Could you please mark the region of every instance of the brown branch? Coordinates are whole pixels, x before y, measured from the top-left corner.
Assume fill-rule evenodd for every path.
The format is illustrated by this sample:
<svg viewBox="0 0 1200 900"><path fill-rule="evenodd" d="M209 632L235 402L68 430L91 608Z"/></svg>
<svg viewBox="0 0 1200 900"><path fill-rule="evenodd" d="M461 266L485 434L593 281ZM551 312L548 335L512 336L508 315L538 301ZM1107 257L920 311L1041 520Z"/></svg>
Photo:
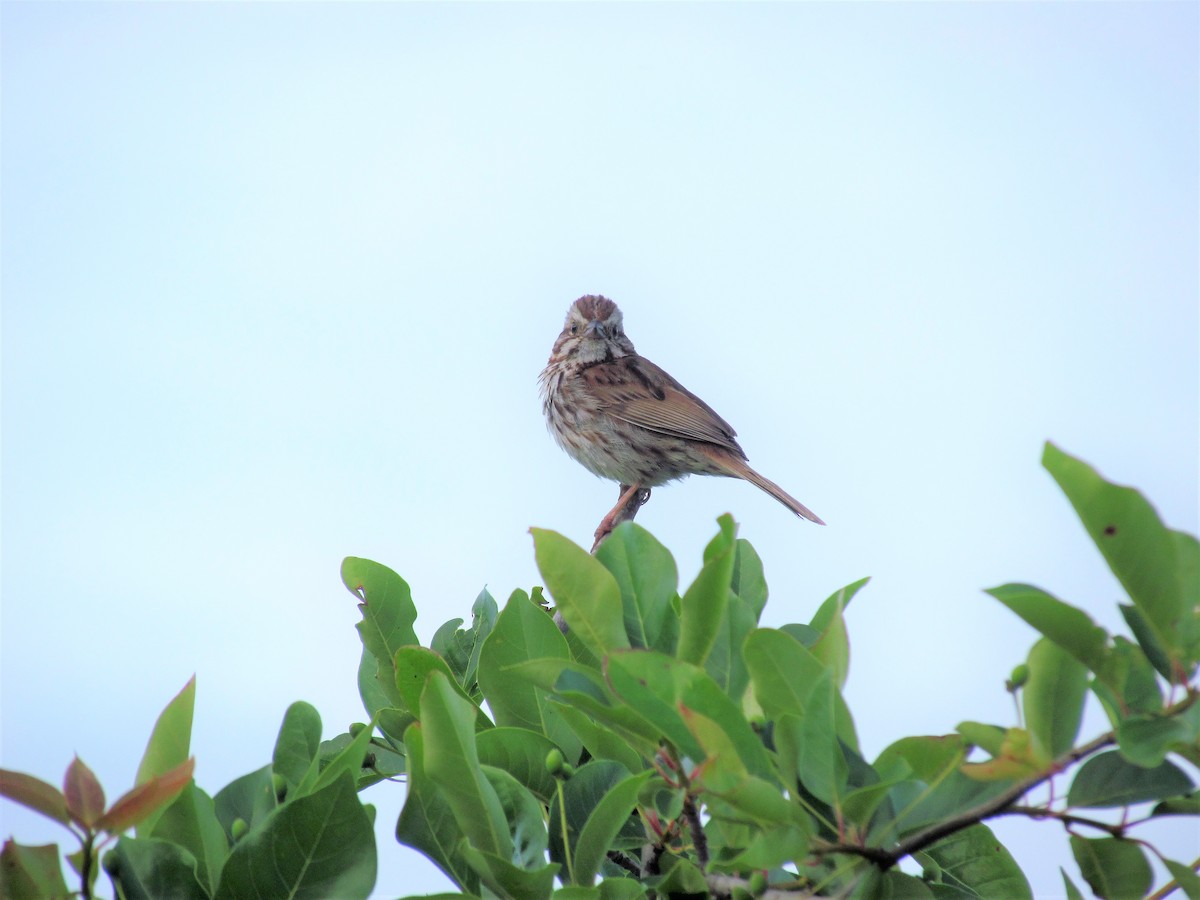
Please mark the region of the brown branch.
<svg viewBox="0 0 1200 900"><path fill-rule="evenodd" d="M843 854L859 856L876 864L880 869L885 870L894 865L897 861L893 852L883 848L857 844L816 841L811 849L813 853L819 856L834 854Z"/></svg>
<svg viewBox="0 0 1200 900"><path fill-rule="evenodd" d="M635 878L639 878L643 877L641 867L631 860L628 855L622 852L614 850L609 850L606 854L607 859L626 871L632 874Z"/></svg>
<svg viewBox="0 0 1200 900"><path fill-rule="evenodd" d="M1068 828L1072 825L1078 825L1106 832L1116 838L1123 838L1130 825L1126 824L1113 824L1064 812L1060 812L1044 808L1014 805L997 813L995 817L1007 815L1021 815L1034 819L1052 819L1062 822L1064 826Z"/></svg>
<svg viewBox="0 0 1200 900"><path fill-rule="evenodd" d="M937 823L902 840L888 854L890 862L879 867L886 870L903 858L917 852L951 834L964 828L1001 814L1027 793L1082 759L1117 742L1115 732L1108 732L1090 742L1063 754L1046 769L1017 783L996 797L942 822Z"/></svg>
<svg viewBox="0 0 1200 900"><path fill-rule="evenodd" d="M735 891L740 890L749 893L750 889L750 881L736 876L715 873L711 873L706 876L706 882L710 892L710 896L722 898L731 898ZM763 893L756 895L756 900L798 900L815 896L809 890L799 887L793 889L781 888L769 888Z"/></svg>
<svg viewBox="0 0 1200 900"><path fill-rule="evenodd" d="M1117 742L1116 732L1110 731L1085 744L1066 752L1045 769L1017 783L997 796L949 819L935 824L900 841L891 849L857 847L853 845L835 845L836 852L853 853L871 860L884 871L902 859L961 829L993 817L1006 814L1022 796L1086 757ZM1188 695L1163 711L1163 716L1169 718L1185 711L1200 698L1200 691L1189 690Z"/></svg>
<svg viewBox="0 0 1200 900"><path fill-rule="evenodd" d="M693 795L689 791L684 797L683 811L688 823L700 868L706 868L709 860L707 841Z"/></svg>

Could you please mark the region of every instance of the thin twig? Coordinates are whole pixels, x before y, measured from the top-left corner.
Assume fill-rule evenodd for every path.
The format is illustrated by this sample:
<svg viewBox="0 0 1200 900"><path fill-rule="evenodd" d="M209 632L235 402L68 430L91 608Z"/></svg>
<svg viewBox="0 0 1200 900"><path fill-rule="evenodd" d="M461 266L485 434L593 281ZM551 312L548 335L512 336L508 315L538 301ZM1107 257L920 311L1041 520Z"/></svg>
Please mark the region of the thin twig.
<svg viewBox="0 0 1200 900"><path fill-rule="evenodd" d="M709 859L707 840L693 796L689 791L684 797L683 812L687 819L688 825L696 851L698 863L701 869L706 869Z"/></svg>
<svg viewBox="0 0 1200 900"><path fill-rule="evenodd" d="M643 874L640 867L630 859L628 855L619 851L613 850L609 850L606 855L609 860L635 877L640 878Z"/></svg>
<svg viewBox="0 0 1200 900"><path fill-rule="evenodd" d="M1181 887L1177 880L1172 880L1157 891L1146 898L1146 900L1162 900L1173 892ZM1200 870L1200 858L1196 858L1188 867L1194 872Z"/></svg>
<svg viewBox="0 0 1200 900"><path fill-rule="evenodd" d="M1027 793L1078 761L1117 742L1115 732L1109 732L1088 743L1067 752L1057 759L1046 769L1017 783L996 797L960 814L931 826L899 842L889 854L890 862L880 867L885 870L904 858L963 828L1001 814Z"/></svg>
<svg viewBox="0 0 1200 900"><path fill-rule="evenodd" d="M1116 838L1123 838L1127 830L1131 827L1131 823L1114 824L1072 814L1038 807L1022 806L1015 805L1000 811L995 816L1012 815L1021 815L1035 819L1053 819L1062 822L1064 826L1079 825L1105 832Z"/></svg>
<svg viewBox="0 0 1200 900"><path fill-rule="evenodd" d="M748 880L735 876L716 873L706 874L706 882L712 897L727 898L732 896L735 890L740 889L749 893L750 884ZM756 900L799 900L815 896L808 889L797 887L792 889L784 888L769 888L764 892L756 896Z"/></svg>

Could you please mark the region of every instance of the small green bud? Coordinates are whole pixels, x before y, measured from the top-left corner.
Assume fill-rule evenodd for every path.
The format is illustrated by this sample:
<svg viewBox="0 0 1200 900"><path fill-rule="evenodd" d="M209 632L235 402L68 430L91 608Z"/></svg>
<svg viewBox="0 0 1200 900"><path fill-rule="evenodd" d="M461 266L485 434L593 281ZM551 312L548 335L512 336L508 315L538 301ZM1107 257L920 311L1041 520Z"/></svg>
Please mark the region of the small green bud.
<svg viewBox="0 0 1200 900"><path fill-rule="evenodd" d="M348 732L352 738L358 737L361 732L367 728L367 724L360 722L356 722L349 725Z"/></svg>
<svg viewBox="0 0 1200 900"><path fill-rule="evenodd" d="M560 777L565 781L570 779L575 773L575 768L572 764L564 762L562 766Z"/></svg>
<svg viewBox="0 0 1200 900"><path fill-rule="evenodd" d="M272 788L277 802L281 803L286 799L288 787L286 779L280 773L272 773Z"/></svg>
<svg viewBox="0 0 1200 900"><path fill-rule="evenodd" d="M565 765L564 757L560 749L554 748L546 754L545 765L549 774L556 777L560 776Z"/></svg>
<svg viewBox="0 0 1200 900"><path fill-rule="evenodd" d="M248 823L243 819L239 817L235 818L231 826L231 834L235 842L245 836L249 829Z"/></svg>
<svg viewBox="0 0 1200 900"><path fill-rule="evenodd" d="M1028 665L1022 663L1014 667L1006 684L1006 687L1009 692L1013 692L1022 687L1028 680L1030 674Z"/></svg>

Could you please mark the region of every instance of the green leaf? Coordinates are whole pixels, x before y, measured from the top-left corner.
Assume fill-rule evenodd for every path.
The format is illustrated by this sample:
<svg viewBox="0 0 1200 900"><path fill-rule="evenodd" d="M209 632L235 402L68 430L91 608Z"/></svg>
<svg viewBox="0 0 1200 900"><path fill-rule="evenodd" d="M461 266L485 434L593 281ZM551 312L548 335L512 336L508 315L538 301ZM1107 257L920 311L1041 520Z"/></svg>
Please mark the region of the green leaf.
<svg viewBox="0 0 1200 900"><path fill-rule="evenodd" d="M1123 718L1133 713L1153 713L1162 709L1163 699L1156 670L1141 647L1122 636L1116 635L1109 650L1104 681L1093 681L1092 690L1102 702L1113 726L1118 725Z"/></svg>
<svg viewBox="0 0 1200 900"><path fill-rule="evenodd" d="M331 758L326 759L319 751L318 756L319 773L309 790L314 791L321 790L333 782L344 772L349 774L355 781L356 787L360 787L359 780L363 774L363 764L371 744L377 722L373 721L357 733L342 749Z"/></svg>
<svg viewBox="0 0 1200 900"><path fill-rule="evenodd" d="M677 593L678 575L675 562L669 551L646 530L632 521L619 524L597 550L596 558L613 575L620 589L625 631L632 647L654 649L672 655L678 637L679 621L671 602Z"/></svg>
<svg viewBox="0 0 1200 900"><path fill-rule="evenodd" d="M825 600L811 621L811 627L820 635L810 649L819 661L833 672L839 689L845 686L849 665L849 640L843 612L857 592L869 582L870 578L863 578L839 590Z"/></svg>
<svg viewBox="0 0 1200 900"><path fill-rule="evenodd" d="M58 900L71 896L62 876L58 845L30 846L20 845L8 838L0 851L0 895L11 900Z"/></svg>
<svg viewBox="0 0 1200 900"><path fill-rule="evenodd" d="M456 852L464 836L444 795L426 776L424 738L421 725L417 723L409 727L405 737L405 745L408 752L408 781L405 801L396 828L396 837L399 842L420 852L439 867L448 877L468 893L478 893L479 877Z"/></svg>
<svg viewBox="0 0 1200 900"><path fill-rule="evenodd" d="M827 668L805 647L795 638L781 630L759 628L749 635L743 645L743 654L750 672L756 699L768 718L775 718L782 713L791 712L802 716L805 708L804 703L814 684L822 677ZM849 710L839 692L834 697L837 736L850 747L857 750L858 744Z"/></svg>
<svg viewBox="0 0 1200 900"><path fill-rule="evenodd" d="M875 896L880 900L933 900L935 893L927 883L920 878L892 869L880 874L879 884Z"/></svg>
<svg viewBox="0 0 1200 900"><path fill-rule="evenodd" d="M159 900L164 897L176 900L206 900L210 895L197 878L197 862L194 856L184 848L165 840L122 837L106 857L105 867L113 881L115 891L125 900Z"/></svg>
<svg viewBox="0 0 1200 900"><path fill-rule="evenodd" d="M1064 869L1060 867L1060 871L1064 884L1064 888L1066 895L1066 900L1084 900L1082 893L1070 878Z"/></svg>
<svg viewBox="0 0 1200 900"><path fill-rule="evenodd" d="M968 721L959 723L956 727L956 731L970 744L979 747L994 757L1000 754L1008 730L999 726Z"/></svg>
<svg viewBox="0 0 1200 900"><path fill-rule="evenodd" d="M193 676L170 702L159 715L138 769L136 783L140 784L178 767L188 759L195 700L195 676Z"/></svg>
<svg viewBox="0 0 1200 900"><path fill-rule="evenodd" d="M1189 900L1200 900L1200 876L1187 865L1170 859L1163 859L1164 864L1177 884Z"/></svg>
<svg viewBox="0 0 1200 900"><path fill-rule="evenodd" d="M277 805L272 783L271 766L267 766L238 778L219 791L214 797L214 811L228 839L232 842L232 823L239 818L252 826L266 817Z"/></svg>
<svg viewBox="0 0 1200 900"><path fill-rule="evenodd" d="M637 881L631 878L621 877L611 877L602 880L599 886L600 900L641 900L650 896L645 888Z"/></svg>
<svg viewBox="0 0 1200 900"><path fill-rule="evenodd" d="M574 859L574 879L577 884L590 885L598 872L607 852L633 814L640 788L653 774L649 771L643 771L616 784L601 798L583 827L576 845Z"/></svg>
<svg viewBox="0 0 1200 900"><path fill-rule="evenodd" d="M93 772L76 755L65 774L63 794L65 798L68 812L74 822L88 829L93 828L104 812L106 803L103 789Z"/></svg>
<svg viewBox="0 0 1200 900"><path fill-rule="evenodd" d="M537 870L527 870L514 865L502 857L478 850L465 841L458 847L458 852L463 858L479 875L481 879L497 896L514 900L542 900L551 896L554 877L559 867L553 864L547 864Z"/></svg>
<svg viewBox="0 0 1200 900"><path fill-rule="evenodd" d="M193 783L187 785L175 800L161 813L148 837L168 841L185 849L195 858L197 864L196 877L209 895L215 892L224 863L229 851L229 841L215 811L214 800Z"/></svg>
<svg viewBox="0 0 1200 900"><path fill-rule="evenodd" d="M312 898L367 898L374 885L376 874L376 852L371 820L358 798L352 776L345 773L325 788L280 806L234 845L221 876L216 900L271 897Z"/></svg>
<svg viewBox="0 0 1200 900"><path fill-rule="evenodd" d="M740 709L702 669L652 651L627 651L610 655L606 671L612 690L644 718L657 724L671 740L698 763L706 755L680 715L683 708L693 710L715 721L722 728L750 773L768 780L775 779L772 766L760 739L751 728Z"/></svg>
<svg viewBox="0 0 1200 900"><path fill-rule="evenodd" d="M627 705L619 702L612 694L599 672L580 664L560 659L539 659L515 666L514 670L550 693L561 706L570 705L608 727L630 744L631 748L648 758L653 756L663 735L662 727L645 719Z"/></svg>
<svg viewBox="0 0 1200 900"><path fill-rule="evenodd" d="M897 782L889 796L896 814L887 829L898 834L910 833L977 805L1002 792L1010 782L1002 781L977 781L967 777L961 770L966 750L960 735L905 737L886 747L872 766L883 781Z"/></svg>
<svg viewBox="0 0 1200 900"><path fill-rule="evenodd" d="M348 590L360 600L358 607L364 618L357 626L364 647L376 660L378 685L388 699L391 707L399 707L399 697L395 689L392 665L396 651L403 646L420 644L413 628L417 615L408 584L389 568L369 560L349 556L342 563L342 580ZM372 715L376 711L368 708Z"/></svg>
<svg viewBox="0 0 1200 900"><path fill-rule="evenodd" d="M609 792L630 777L630 773L617 763L606 760L593 760L578 768L572 777L561 785L566 816L566 842L564 846L564 826L562 812L558 801L550 805L549 842L550 859L562 866L564 876L573 869L568 865L564 847L569 847L573 862L578 851L581 835L591 817ZM630 818L631 804L616 835L610 840L605 850L639 846L646 840L641 825Z"/></svg>
<svg viewBox="0 0 1200 900"><path fill-rule="evenodd" d="M1118 744L1121 754L1132 763L1145 768L1154 768L1163 762L1167 753L1175 744L1188 741L1189 733L1186 722L1177 717L1151 716L1136 716L1119 721L1117 727Z"/></svg>
<svg viewBox="0 0 1200 900"><path fill-rule="evenodd" d="M1174 532L1165 526L1154 509L1137 490L1109 483L1087 464L1046 443L1043 464L1063 489L1090 535L1143 617L1147 626L1173 663L1179 663L1182 670L1163 673L1178 683L1187 680L1182 665L1196 630L1194 607L1197 596L1185 597L1184 592L1193 558L1181 559Z"/></svg>
<svg viewBox="0 0 1200 900"><path fill-rule="evenodd" d="M386 692L381 681L381 662L363 646L358 672L358 686L363 705L369 717L378 721L380 730L394 741L401 743L405 729L415 720L415 714L409 710L399 708L400 700L396 688L393 668L394 659L386 665L386 674L390 680Z"/></svg>
<svg viewBox="0 0 1200 900"><path fill-rule="evenodd" d="M1043 637L1031 649L1028 659L1030 674L1022 694L1022 699L1027 728L1032 739L1035 758L1045 765L1072 748L1078 733L1087 689L1088 672L1084 666L1056 644Z"/></svg>
<svg viewBox="0 0 1200 900"><path fill-rule="evenodd" d="M708 658L720 630L724 627L733 573L736 527L731 516L726 514L717 519L721 530L706 548L704 565L697 577L685 593L681 602L680 635L677 657L682 661L702 666Z"/></svg>
<svg viewBox="0 0 1200 900"><path fill-rule="evenodd" d="M472 627L470 633L471 639L467 665L459 680L461 685L468 690L475 683L481 650L497 619L498 607L495 600L485 588L480 592L472 606Z"/></svg>
<svg viewBox="0 0 1200 900"><path fill-rule="evenodd" d="M613 760L621 764L629 771L637 771L643 767L642 758L629 742L620 736L613 730L575 707L556 701L554 705L561 717L593 758ZM569 758L575 760L578 756Z"/></svg>
<svg viewBox="0 0 1200 900"><path fill-rule="evenodd" d="M611 650L631 646L625 632L620 588L612 574L591 555L556 532L535 528L530 530L534 538L536 560L541 573L560 613L572 632L592 653L601 658Z"/></svg>
<svg viewBox="0 0 1200 900"><path fill-rule="evenodd" d="M277 737L272 760L272 771L286 780L290 794L310 777L315 777L321 736L322 724L319 714L313 706L303 701L297 701L287 709Z"/></svg>
<svg viewBox="0 0 1200 900"><path fill-rule="evenodd" d="M68 824L71 820L64 795L57 788L31 775L6 769L0 769L0 795L9 799L64 825Z"/></svg>
<svg viewBox="0 0 1200 900"><path fill-rule="evenodd" d="M135 783L139 785L180 766L189 758L190 742L195 700L195 676L193 676L163 710L157 720L139 766ZM138 829L140 836L149 836L157 819L157 815L152 815L142 821Z"/></svg>
<svg viewBox="0 0 1200 900"><path fill-rule="evenodd" d="M503 770L510 774L545 804L555 795L556 780L547 770L545 762L547 755L556 745L541 734L517 728L498 727L477 733L476 740L478 758L481 764Z"/></svg>
<svg viewBox="0 0 1200 900"><path fill-rule="evenodd" d="M511 774L501 769L489 766L481 766L482 773L495 792L507 823L513 849L510 861L528 871L540 869L545 863L548 840L543 806L526 787Z"/></svg>
<svg viewBox="0 0 1200 900"><path fill-rule="evenodd" d="M799 716L793 713L786 713L777 718L775 736L780 757L794 760L795 773L806 789L827 805L836 807L847 786L848 767L836 733L835 691L831 671L825 669L814 683L805 699L805 713Z"/></svg>
<svg viewBox="0 0 1200 900"><path fill-rule="evenodd" d="M513 849L503 811L495 791L480 771L474 736L476 707L457 693L449 678L436 671L429 674L420 704L420 719L424 728L425 772L430 781L440 789L453 812L458 824L474 848L508 859Z"/></svg>
<svg viewBox="0 0 1200 900"><path fill-rule="evenodd" d="M420 699L430 673L435 671L443 674L457 694L475 707L475 729L482 730L492 727L492 723L459 682L443 658L429 649L419 646L401 647L396 653L394 664L397 686L406 707L413 710L419 709Z"/></svg>
<svg viewBox="0 0 1200 900"><path fill-rule="evenodd" d="M1008 900L1032 900L1033 895L1029 883L1009 852L996 838L986 825L976 824L948 836L917 855L924 866L926 858L934 863L941 882L954 888L962 895L981 898L1004 898Z"/></svg>
<svg viewBox="0 0 1200 900"><path fill-rule="evenodd" d="M672 898L685 898L692 895L705 897L709 895L708 886L703 873L696 865L685 859L677 858L657 882L651 879L651 884L660 896Z"/></svg>
<svg viewBox="0 0 1200 900"><path fill-rule="evenodd" d="M1165 678L1171 681L1173 670L1173 665L1168 648L1158 636L1153 627L1137 607L1130 604L1119 604L1118 608L1133 634L1138 646L1143 652L1155 670Z"/></svg>
<svg viewBox="0 0 1200 900"><path fill-rule="evenodd" d="M524 592L517 590L511 595L482 648L478 670L479 684L498 725L516 727L543 734L556 743L570 760L578 759L580 748L579 740L563 720L558 707L548 699L546 692L514 668L532 659L545 658L569 659L568 644L550 616L532 602ZM613 543L611 537L604 544Z"/></svg>
<svg viewBox="0 0 1200 900"><path fill-rule="evenodd" d="M1108 670L1108 633L1100 627L1084 612L1033 586L1022 584L1008 584L986 591L1023 619L1047 638L1069 653L1091 671L1104 678Z"/></svg>
<svg viewBox="0 0 1200 900"><path fill-rule="evenodd" d="M1106 900L1133 900L1144 897L1152 883L1152 871L1140 846L1128 840L1112 838L1087 839L1071 835L1070 844L1073 854L1083 876L1097 896Z"/></svg>
<svg viewBox="0 0 1200 900"><path fill-rule="evenodd" d="M1157 804L1152 811L1151 816L1183 815L1192 816L1200 816L1200 792L1194 792L1186 796L1165 800Z"/></svg>
<svg viewBox="0 0 1200 900"><path fill-rule="evenodd" d="M753 612L756 624L764 609L768 598L768 589L765 579L762 561L749 541L739 538L735 544L735 555L731 586L732 592L746 602Z"/></svg>
<svg viewBox="0 0 1200 900"><path fill-rule="evenodd" d="M1194 789L1191 779L1178 767L1167 761L1152 769L1143 768L1127 761L1116 751L1107 751L1090 758L1077 772L1068 793L1068 804L1073 807L1107 808L1128 806L1140 802L1166 799L1185 795Z"/></svg>
<svg viewBox="0 0 1200 900"><path fill-rule="evenodd" d="M716 635L716 639L704 665L706 671L728 696L737 700L743 697L749 684L749 672L742 654L742 649L746 637L756 626L756 615L748 604L735 594L730 593L725 617Z"/></svg>
<svg viewBox="0 0 1200 900"><path fill-rule="evenodd" d="M745 872L749 870L762 870L775 869L791 861L804 859L809 847L811 836L810 830L796 824L791 823L759 829L752 829L748 840L741 842L735 847L724 846L719 848L719 856L710 863L711 870L727 872ZM710 833L710 848L713 829L710 822L708 829Z"/></svg>

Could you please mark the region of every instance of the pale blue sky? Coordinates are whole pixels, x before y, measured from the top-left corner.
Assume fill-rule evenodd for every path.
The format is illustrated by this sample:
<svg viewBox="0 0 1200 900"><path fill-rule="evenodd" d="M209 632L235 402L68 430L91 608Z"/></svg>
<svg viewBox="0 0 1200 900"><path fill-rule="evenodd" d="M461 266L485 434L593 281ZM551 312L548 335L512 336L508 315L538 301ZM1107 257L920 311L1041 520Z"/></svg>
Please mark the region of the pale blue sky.
<svg viewBox="0 0 1200 900"><path fill-rule="evenodd" d="M2 5L3 451L2 763L55 781L77 750L115 794L129 786L155 714L195 672L197 780L211 791L266 762L285 706L303 698L320 708L330 737L358 718L356 608L337 577L343 555L366 555L394 567L413 585L424 639L487 585L498 598L538 582L527 527L553 527L584 544L616 493L563 455L544 431L535 384L571 299L595 291L616 299L636 345L735 425L753 464L830 522L811 527L745 483L699 478L660 489L638 518L675 552L686 584L720 513L731 510L764 559L772 594L767 624L807 620L821 598L865 574L875 578L848 613L854 654L847 692L868 756L904 734L949 732L962 718L1011 723L1003 680L1034 634L979 590L1008 580L1037 582L1119 631L1118 588L1038 461L1045 438L1146 492L1172 527L1198 530L1198 8L1195 3L592 5L7 4ZM367 794L380 807L381 897L443 886L445 879L390 838L403 791L397 787ZM1002 820L997 826L1043 897L1060 893L1059 864L1075 872L1059 828ZM59 838L53 828L0 804L0 832L30 842Z"/></svg>

